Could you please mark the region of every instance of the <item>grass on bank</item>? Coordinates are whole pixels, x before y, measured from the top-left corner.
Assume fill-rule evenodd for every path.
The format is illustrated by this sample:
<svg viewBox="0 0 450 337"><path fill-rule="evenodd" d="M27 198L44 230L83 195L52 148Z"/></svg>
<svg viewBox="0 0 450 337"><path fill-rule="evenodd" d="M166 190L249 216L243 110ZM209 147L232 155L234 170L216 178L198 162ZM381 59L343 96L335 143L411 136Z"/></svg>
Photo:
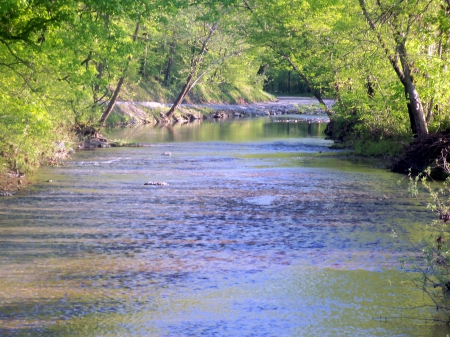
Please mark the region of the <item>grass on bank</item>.
<svg viewBox="0 0 450 337"><path fill-rule="evenodd" d="M274 100L274 96L264 91L257 86L253 86L248 84L239 87L225 83L211 85L207 83L198 83L187 96L184 103L217 103L240 104L253 102L268 101ZM173 86L168 88L161 85L158 81L149 79L145 82L128 85L120 92L119 99L124 101L169 103L175 100L182 88L181 86Z"/></svg>

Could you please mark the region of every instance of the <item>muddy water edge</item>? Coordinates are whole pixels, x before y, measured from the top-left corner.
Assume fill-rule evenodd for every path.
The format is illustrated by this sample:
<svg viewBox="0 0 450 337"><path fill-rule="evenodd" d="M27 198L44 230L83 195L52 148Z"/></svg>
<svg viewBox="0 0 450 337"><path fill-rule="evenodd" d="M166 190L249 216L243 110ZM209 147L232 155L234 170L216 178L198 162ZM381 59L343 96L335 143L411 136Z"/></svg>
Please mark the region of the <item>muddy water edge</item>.
<svg viewBox="0 0 450 337"><path fill-rule="evenodd" d="M400 259L415 252L408 240L417 240L424 227L434 216L417 200L411 200L397 183L401 177L376 167L376 162L343 156L340 152L329 150L330 142L323 138L324 123L277 123L268 117L219 122L206 122L166 128L148 126L111 130L108 137L141 143L143 147L102 149L77 153L60 167L42 168L31 190L0 200L0 336L11 336L447 336L448 327L428 321L393 317L434 318L435 313L426 297L419 290L406 286L404 282L411 274L400 271Z"/></svg>

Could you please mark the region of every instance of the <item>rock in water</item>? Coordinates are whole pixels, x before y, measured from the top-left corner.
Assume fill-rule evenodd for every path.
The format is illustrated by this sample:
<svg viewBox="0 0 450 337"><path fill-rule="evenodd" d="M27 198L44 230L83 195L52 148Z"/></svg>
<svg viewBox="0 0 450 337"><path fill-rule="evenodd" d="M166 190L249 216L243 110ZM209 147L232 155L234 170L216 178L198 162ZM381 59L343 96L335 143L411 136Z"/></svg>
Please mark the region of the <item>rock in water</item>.
<svg viewBox="0 0 450 337"><path fill-rule="evenodd" d="M146 182L148 183L144 183L144 185L159 186L168 186L168 183L164 182Z"/></svg>

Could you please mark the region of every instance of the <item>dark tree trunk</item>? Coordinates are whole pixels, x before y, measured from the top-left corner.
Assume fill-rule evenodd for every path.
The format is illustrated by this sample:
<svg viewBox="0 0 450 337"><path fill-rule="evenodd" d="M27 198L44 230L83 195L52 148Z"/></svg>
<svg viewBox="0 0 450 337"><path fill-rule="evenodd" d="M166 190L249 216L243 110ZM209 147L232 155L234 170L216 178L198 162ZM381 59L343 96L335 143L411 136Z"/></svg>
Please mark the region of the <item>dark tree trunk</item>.
<svg viewBox="0 0 450 337"><path fill-rule="evenodd" d="M93 98L95 103L96 103L101 99L103 99L108 91L108 90L105 91L107 92L103 94L103 97L99 98L100 85L98 81L93 88ZM96 77L99 82L100 81L103 75L104 67L106 61L104 59L103 61L98 64L97 63L96 70L97 68L97 73Z"/></svg>
<svg viewBox="0 0 450 337"><path fill-rule="evenodd" d="M261 65L257 73L257 75L260 75L261 76L265 74L265 72L269 66L268 64L263 64L265 65Z"/></svg>
<svg viewBox="0 0 450 337"><path fill-rule="evenodd" d="M291 70L289 70L288 73L288 86L287 91L290 95L291 91Z"/></svg>
<svg viewBox="0 0 450 337"><path fill-rule="evenodd" d="M416 122L412 108L410 103L407 104L407 105L410 122L410 127L413 134L413 135L417 135L417 131Z"/></svg>
<svg viewBox="0 0 450 337"><path fill-rule="evenodd" d="M367 77L367 94L369 98L373 99L375 94L375 92L373 80L371 75Z"/></svg>
<svg viewBox="0 0 450 337"><path fill-rule="evenodd" d="M175 41L174 41L170 44L169 49L169 56L165 73L164 81L164 85L167 87L170 85L171 73L173 65L173 59L175 52Z"/></svg>

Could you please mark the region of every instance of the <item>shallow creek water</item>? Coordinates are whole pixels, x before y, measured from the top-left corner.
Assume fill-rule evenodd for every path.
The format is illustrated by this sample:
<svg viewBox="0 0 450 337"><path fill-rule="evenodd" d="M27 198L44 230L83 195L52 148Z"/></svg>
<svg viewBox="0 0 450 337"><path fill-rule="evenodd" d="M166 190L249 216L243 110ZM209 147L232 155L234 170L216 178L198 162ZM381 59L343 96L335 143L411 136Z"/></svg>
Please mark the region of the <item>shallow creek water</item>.
<svg viewBox="0 0 450 337"><path fill-rule="evenodd" d="M61 167L41 169L31 189L0 201L0 335L5 336L446 336L446 326L419 320L383 317L433 317L433 310L421 306L429 304L421 292L402 285L406 275L399 270L399 259L415 251L403 236L391 236L393 230L413 238L433 216L395 184L401 177L375 167L371 161L348 159L328 149L330 143L322 137L325 124L277 123L267 118L193 124L169 128L139 127L109 131L109 137L140 142L144 147L102 149L77 153ZM168 186L145 186L144 182L166 182Z"/></svg>

